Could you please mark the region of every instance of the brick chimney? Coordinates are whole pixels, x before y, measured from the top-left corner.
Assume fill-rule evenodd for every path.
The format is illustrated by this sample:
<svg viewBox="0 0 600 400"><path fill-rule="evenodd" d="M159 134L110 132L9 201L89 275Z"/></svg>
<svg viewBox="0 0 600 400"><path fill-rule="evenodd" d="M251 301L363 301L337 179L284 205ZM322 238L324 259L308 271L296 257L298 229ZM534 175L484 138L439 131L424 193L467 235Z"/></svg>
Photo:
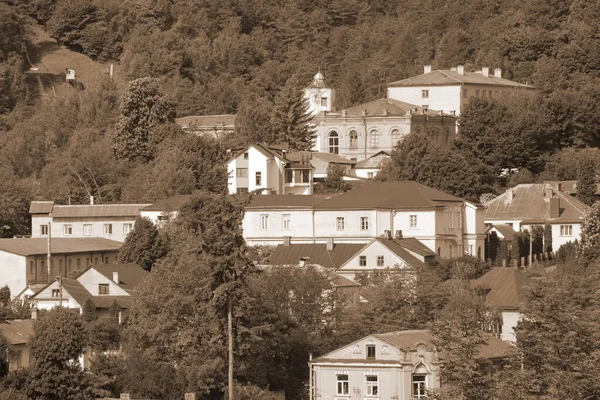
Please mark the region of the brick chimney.
<svg viewBox="0 0 600 400"><path fill-rule="evenodd" d="M553 196L553 189L551 185L546 185L545 189L544 190L544 197L548 198L552 198Z"/></svg>
<svg viewBox="0 0 600 400"><path fill-rule="evenodd" d="M550 218L559 218L560 216L560 199L558 198L550 198Z"/></svg>
<svg viewBox="0 0 600 400"><path fill-rule="evenodd" d="M502 70L500 68L496 68L494 71L494 76L497 78L501 78L502 76Z"/></svg>
<svg viewBox="0 0 600 400"><path fill-rule="evenodd" d="M430 73L432 72L432 68L431 65L425 65L424 68L424 74Z"/></svg>
<svg viewBox="0 0 600 400"><path fill-rule="evenodd" d="M283 246L288 247L290 246L291 242L291 236L284 236L283 239Z"/></svg>
<svg viewBox="0 0 600 400"><path fill-rule="evenodd" d="M306 266L309 263L310 257L301 257L299 261L299 266L302 267Z"/></svg>
<svg viewBox="0 0 600 400"><path fill-rule="evenodd" d="M511 201L514 199L515 195L514 190L511 188L510 188L506 190L508 200Z"/></svg>
<svg viewBox="0 0 600 400"><path fill-rule="evenodd" d="M327 241L326 247L327 251L332 251L334 247L334 242L333 238L328 238Z"/></svg>
<svg viewBox="0 0 600 400"><path fill-rule="evenodd" d="M464 66L462 65L458 65L457 68L457 73L461 75L465 75Z"/></svg>
<svg viewBox="0 0 600 400"><path fill-rule="evenodd" d="M399 240L403 239L403 237L402 230L396 230L395 233L395 239Z"/></svg>
<svg viewBox="0 0 600 400"><path fill-rule="evenodd" d="M121 283L120 282L119 277L119 272L115 271L114 271L112 275L113 277L113 282L117 284Z"/></svg>
<svg viewBox="0 0 600 400"><path fill-rule="evenodd" d="M489 67L482 67L482 75L486 77L489 77L489 69L490 71Z"/></svg>
<svg viewBox="0 0 600 400"><path fill-rule="evenodd" d="M388 239L392 239L391 231L389 230L384 230L384 238L390 240Z"/></svg>

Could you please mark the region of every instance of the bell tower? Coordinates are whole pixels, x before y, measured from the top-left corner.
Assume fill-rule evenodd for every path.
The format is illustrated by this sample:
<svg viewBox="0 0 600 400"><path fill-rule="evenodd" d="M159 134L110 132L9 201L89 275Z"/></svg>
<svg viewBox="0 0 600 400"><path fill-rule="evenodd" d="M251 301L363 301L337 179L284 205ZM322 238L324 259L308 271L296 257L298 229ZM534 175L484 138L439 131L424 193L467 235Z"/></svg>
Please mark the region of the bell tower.
<svg viewBox="0 0 600 400"><path fill-rule="evenodd" d="M309 101L309 111L311 115L316 115L326 111L335 111L334 103L335 99L335 89L327 88L326 86L323 74L319 71L313 78L311 85L305 89L304 96Z"/></svg>

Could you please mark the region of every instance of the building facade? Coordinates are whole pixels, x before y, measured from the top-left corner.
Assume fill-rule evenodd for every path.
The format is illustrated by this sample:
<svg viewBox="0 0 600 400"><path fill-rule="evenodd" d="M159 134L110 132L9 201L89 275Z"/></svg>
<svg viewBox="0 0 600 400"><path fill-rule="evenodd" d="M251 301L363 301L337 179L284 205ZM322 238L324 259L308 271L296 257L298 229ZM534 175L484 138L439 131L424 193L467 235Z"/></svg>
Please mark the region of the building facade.
<svg viewBox="0 0 600 400"><path fill-rule="evenodd" d="M501 69L496 68L491 74L489 68L485 67L476 72L467 72L462 64L449 70L432 70L430 65L426 65L423 74L398 81L388 84L387 97L412 104L416 104L424 108L439 110L445 113L459 115L472 98L487 98L496 99L519 95L536 93L537 89L527 83L519 83L503 78Z"/></svg>
<svg viewBox="0 0 600 400"><path fill-rule="evenodd" d="M329 198L305 196L301 199L294 196L256 196L246 210L243 225L244 238L249 245L271 245L282 244L287 236L291 243L327 243L330 239L336 243L367 243L378 237L385 237L387 232L395 234L400 230L402 237L417 239L437 255L448 258L469 254L482 259L485 233L483 208L459 198L411 181L396 182L370 182L341 195Z"/></svg>

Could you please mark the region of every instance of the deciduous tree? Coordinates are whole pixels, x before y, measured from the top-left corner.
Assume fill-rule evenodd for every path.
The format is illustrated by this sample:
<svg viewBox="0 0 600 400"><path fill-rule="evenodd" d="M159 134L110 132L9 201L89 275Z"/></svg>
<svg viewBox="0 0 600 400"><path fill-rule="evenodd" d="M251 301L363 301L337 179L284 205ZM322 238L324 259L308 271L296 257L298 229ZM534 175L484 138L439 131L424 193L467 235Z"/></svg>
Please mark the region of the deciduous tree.
<svg viewBox="0 0 600 400"><path fill-rule="evenodd" d="M117 261L121 263L134 263L148 271L150 271L155 263L167 254L167 247L165 242L158 229L150 219L146 217L137 217L133 229L126 238L118 254Z"/></svg>

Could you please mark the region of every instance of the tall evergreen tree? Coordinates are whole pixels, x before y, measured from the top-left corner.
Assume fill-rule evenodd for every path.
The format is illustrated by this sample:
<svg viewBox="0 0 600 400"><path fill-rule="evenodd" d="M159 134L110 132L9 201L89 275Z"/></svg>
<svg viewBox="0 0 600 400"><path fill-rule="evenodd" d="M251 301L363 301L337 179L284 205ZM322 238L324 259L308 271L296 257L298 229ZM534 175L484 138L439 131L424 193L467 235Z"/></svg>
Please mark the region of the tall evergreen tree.
<svg viewBox="0 0 600 400"><path fill-rule="evenodd" d="M600 202L595 202L584 218L581 225L581 238L578 245L578 251L577 251L579 260L584 264L586 264L600 256Z"/></svg>
<svg viewBox="0 0 600 400"><path fill-rule="evenodd" d="M584 155L577 160L577 199L588 205L592 205L596 198L596 166L594 160L589 156Z"/></svg>
<svg viewBox="0 0 600 400"><path fill-rule="evenodd" d="M121 263L135 263L149 272L158 259L166 255L166 245L157 228L151 220L145 217L138 217L135 222L133 229L126 238L118 254L117 261Z"/></svg>
<svg viewBox="0 0 600 400"><path fill-rule="evenodd" d="M287 142L292 150L311 150L315 138L316 130L311 126L310 122L312 118L308 111L309 105L308 100L303 97L303 87L298 81L296 77L292 76L278 93L275 98L272 119L274 135L275 139L280 143Z"/></svg>

